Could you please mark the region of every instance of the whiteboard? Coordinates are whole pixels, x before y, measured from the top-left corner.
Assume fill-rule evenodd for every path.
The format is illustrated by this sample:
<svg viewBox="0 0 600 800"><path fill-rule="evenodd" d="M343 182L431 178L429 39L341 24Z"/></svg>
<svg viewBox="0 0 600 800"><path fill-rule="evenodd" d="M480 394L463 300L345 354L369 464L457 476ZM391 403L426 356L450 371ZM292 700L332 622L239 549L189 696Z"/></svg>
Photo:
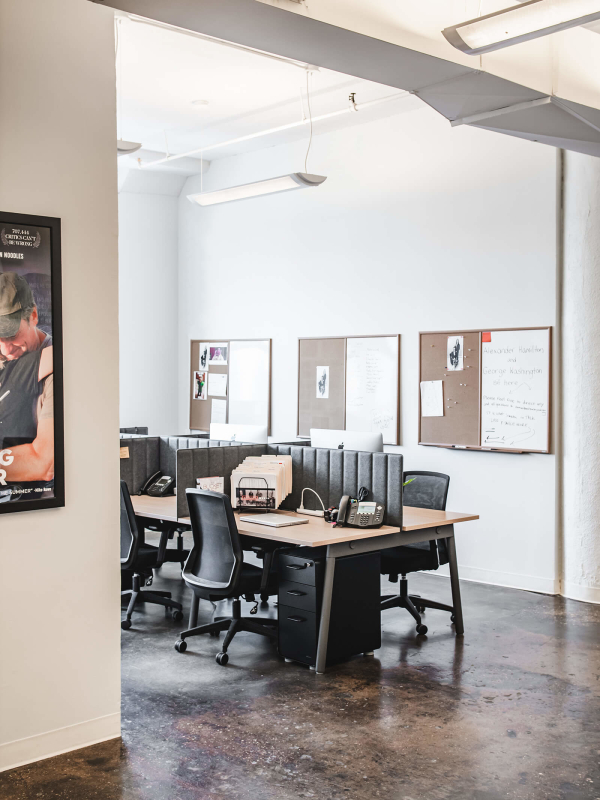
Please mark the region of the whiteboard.
<svg viewBox="0 0 600 800"><path fill-rule="evenodd" d="M548 452L549 446L550 347L550 329L535 329L531 330L497 331L482 334L481 433L481 446L522 450ZM492 340L487 342L482 339L488 335Z"/></svg>
<svg viewBox="0 0 600 800"><path fill-rule="evenodd" d="M398 444L399 397L398 392L399 336L385 336L381 337L347 338L346 411L346 431L382 432L384 444Z"/></svg>
<svg viewBox="0 0 600 800"><path fill-rule="evenodd" d="M270 381L271 339L250 341L231 340L229 346L229 408L228 423L233 424L240 424L270 426Z"/></svg>

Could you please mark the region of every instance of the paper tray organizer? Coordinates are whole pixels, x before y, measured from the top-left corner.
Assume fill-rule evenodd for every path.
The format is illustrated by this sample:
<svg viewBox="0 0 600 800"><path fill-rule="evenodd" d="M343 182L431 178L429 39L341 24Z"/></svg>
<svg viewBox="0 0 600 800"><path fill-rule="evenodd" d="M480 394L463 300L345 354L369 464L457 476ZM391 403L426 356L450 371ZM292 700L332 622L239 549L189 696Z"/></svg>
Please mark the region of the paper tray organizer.
<svg viewBox="0 0 600 800"><path fill-rule="evenodd" d="M275 489L268 487L267 479L258 477L248 477L246 478L241 478L239 484L236 488L236 508L246 510L256 509L263 510L276 509ZM256 485L261 482L259 486Z"/></svg>

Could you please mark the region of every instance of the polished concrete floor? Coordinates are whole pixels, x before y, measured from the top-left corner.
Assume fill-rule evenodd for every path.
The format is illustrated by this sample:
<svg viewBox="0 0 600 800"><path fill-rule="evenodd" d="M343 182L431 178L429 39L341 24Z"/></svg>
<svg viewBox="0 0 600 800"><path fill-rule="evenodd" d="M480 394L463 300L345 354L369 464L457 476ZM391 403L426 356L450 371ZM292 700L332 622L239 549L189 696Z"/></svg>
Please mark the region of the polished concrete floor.
<svg viewBox="0 0 600 800"><path fill-rule="evenodd" d="M135 613L133 629L123 633L123 740L98 745L0 775L1 800L292 800L299 798L363 800L600 800L600 607L562 599L464 582L462 586L466 628L465 638L455 639L447 613L427 611L428 636L416 638L410 617L395 609L383 613L383 647L372 657L359 657L320 676L301 666L282 662L269 641L245 632L234 639L227 668L214 663L219 641L205 636L190 641L187 654L177 654L173 647L180 624L165 616L163 609L152 606ZM442 601L449 591L447 580L430 574L411 577L411 590ZM176 565L164 566L154 588L168 588L189 607L189 598L177 578ZM209 619L210 606L204 603L204 619Z"/></svg>

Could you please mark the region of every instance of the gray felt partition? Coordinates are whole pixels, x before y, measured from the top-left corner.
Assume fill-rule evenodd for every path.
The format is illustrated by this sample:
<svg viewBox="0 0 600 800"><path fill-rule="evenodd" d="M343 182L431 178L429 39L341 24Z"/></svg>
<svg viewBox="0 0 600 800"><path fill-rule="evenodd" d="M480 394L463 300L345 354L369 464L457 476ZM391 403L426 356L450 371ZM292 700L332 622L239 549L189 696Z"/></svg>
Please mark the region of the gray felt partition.
<svg viewBox="0 0 600 800"><path fill-rule="evenodd" d="M214 448L227 447L232 444L226 441L202 439L194 436L163 436L159 437L147 436L120 438L120 447L128 449L128 457L121 459L120 465L121 479L125 480L131 494L138 494L146 480L160 470L165 475L176 476L177 470L177 451L192 448Z"/></svg>
<svg viewBox="0 0 600 800"><path fill-rule="evenodd" d="M197 478L223 476L225 493L230 494L230 474L246 457L266 454L291 455L293 467L293 490L280 507L287 510L299 508L302 489L306 487L314 489L322 499L325 507L336 507L344 494L355 498L363 485L371 492L371 497L386 506L386 524L402 527L402 492L403 456L399 454L313 448L308 446L245 444L187 437L145 437L120 440L121 447L129 447L129 458L121 459L121 478L125 480L132 494L137 493L148 478L160 469L164 474L176 476L177 492L177 513L180 518L188 516L185 488L195 488ZM306 492L303 505L309 509L320 509L319 500L310 492Z"/></svg>
<svg viewBox="0 0 600 800"><path fill-rule="evenodd" d="M267 453L267 445L261 444L247 444L241 445L225 441L224 446L195 447L177 450L177 511L178 517L184 517L189 515L185 490L189 488L196 488L196 479L210 477L224 477L224 492L229 495L231 490L230 480L232 471L249 456L259 456Z"/></svg>
<svg viewBox="0 0 600 800"><path fill-rule="evenodd" d="M403 456L399 454L327 449L278 445L267 447L270 453L291 455L293 464L293 490L280 507L287 510L296 510L299 506L303 487L313 488L320 496L326 508L337 506L341 497L345 494L355 498L363 485L371 492L371 498L383 503L386 507L385 524L402 527L402 496ZM304 498L304 508L317 509L321 507L316 497L310 492L306 492Z"/></svg>

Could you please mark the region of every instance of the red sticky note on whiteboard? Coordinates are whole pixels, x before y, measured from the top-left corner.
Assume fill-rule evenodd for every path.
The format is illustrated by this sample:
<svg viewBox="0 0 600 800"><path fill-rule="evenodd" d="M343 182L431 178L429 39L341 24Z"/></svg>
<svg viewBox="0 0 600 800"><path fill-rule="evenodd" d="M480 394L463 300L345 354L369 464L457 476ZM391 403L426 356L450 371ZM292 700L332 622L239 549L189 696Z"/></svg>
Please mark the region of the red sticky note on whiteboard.
<svg viewBox="0 0 600 800"><path fill-rule="evenodd" d="M487 342L491 342L491 332L482 332L482 341L483 343Z"/></svg>

